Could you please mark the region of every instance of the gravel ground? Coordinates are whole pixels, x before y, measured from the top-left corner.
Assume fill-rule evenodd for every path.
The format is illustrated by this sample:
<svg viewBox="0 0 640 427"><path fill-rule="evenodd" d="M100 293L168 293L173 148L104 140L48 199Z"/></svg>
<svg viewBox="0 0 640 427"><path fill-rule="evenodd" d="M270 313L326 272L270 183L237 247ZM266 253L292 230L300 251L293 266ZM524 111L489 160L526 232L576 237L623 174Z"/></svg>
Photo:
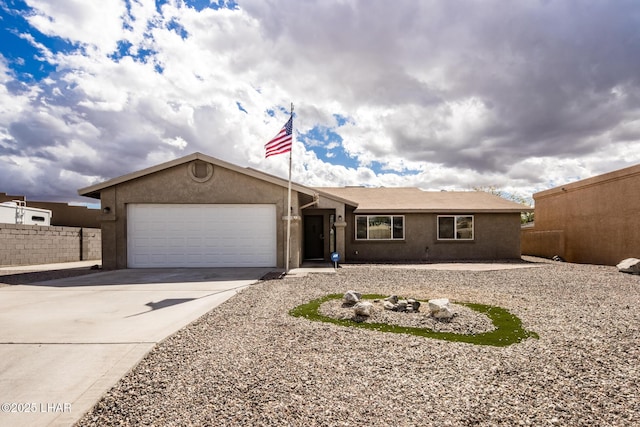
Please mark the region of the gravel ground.
<svg viewBox="0 0 640 427"><path fill-rule="evenodd" d="M611 267L545 262L540 267L486 272L403 269L374 266L343 266L336 275L312 274L305 277L266 281L253 285L157 346L79 421L80 426L128 425L293 426L516 426L520 425L603 426L640 425L640 276L624 274ZM524 328L538 333L540 337L506 347L489 347L339 326L288 316L289 309L330 293L341 293L351 289L364 293L409 295L421 300L442 297L461 302L474 302L504 307L522 319Z"/></svg>

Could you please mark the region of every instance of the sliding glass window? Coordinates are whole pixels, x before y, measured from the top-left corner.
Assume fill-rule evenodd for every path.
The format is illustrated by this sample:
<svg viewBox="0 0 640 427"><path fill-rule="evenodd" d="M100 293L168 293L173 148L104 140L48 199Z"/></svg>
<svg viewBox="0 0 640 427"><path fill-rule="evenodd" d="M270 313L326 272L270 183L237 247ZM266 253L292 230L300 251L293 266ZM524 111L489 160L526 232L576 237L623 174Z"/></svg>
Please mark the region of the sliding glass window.
<svg viewBox="0 0 640 427"><path fill-rule="evenodd" d="M360 215L356 217L356 240L404 240L404 216L386 215Z"/></svg>

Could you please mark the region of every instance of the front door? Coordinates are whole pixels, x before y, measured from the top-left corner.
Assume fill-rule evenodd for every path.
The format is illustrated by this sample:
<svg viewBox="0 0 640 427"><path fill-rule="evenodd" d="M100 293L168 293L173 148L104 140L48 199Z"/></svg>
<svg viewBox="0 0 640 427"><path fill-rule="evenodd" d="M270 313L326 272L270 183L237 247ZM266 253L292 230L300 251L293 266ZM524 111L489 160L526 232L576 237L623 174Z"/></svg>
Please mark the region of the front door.
<svg viewBox="0 0 640 427"><path fill-rule="evenodd" d="M324 219L323 215L308 215L304 217L304 259L310 260L313 259L324 259L324 231L323 227Z"/></svg>

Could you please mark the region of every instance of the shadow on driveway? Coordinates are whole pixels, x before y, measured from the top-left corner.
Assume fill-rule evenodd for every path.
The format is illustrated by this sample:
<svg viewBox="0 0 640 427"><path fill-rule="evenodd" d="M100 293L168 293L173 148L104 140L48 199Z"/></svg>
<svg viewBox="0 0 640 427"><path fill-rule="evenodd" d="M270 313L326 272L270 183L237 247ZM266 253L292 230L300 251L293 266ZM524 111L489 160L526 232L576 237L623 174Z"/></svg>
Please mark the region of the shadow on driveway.
<svg viewBox="0 0 640 427"><path fill-rule="evenodd" d="M253 267L247 268L239 267L237 268L178 268L130 269L103 271L89 268L30 272L4 275L0 276L0 282L12 285L27 284L32 286L63 287L102 286L129 284L193 283L202 282L216 282L234 280L253 280L257 277L268 276L278 269L274 268Z"/></svg>
<svg viewBox="0 0 640 427"><path fill-rule="evenodd" d="M15 285L30 284L38 282L81 276L98 273L100 269L83 268L81 269L72 269L54 270L14 272L4 271L0 271L0 287L2 284L11 285Z"/></svg>

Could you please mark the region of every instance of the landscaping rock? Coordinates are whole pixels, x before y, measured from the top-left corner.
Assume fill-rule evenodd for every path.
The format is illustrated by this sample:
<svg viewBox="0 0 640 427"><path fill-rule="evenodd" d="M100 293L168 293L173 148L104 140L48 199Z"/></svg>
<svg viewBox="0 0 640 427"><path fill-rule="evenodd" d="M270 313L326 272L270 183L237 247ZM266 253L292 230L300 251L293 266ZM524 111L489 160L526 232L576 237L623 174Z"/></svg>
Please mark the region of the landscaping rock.
<svg viewBox="0 0 640 427"><path fill-rule="evenodd" d="M359 316L363 316L367 317L371 316L371 311L373 308L373 304L370 302L361 302L363 301L356 303L354 306L354 311L355 315Z"/></svg>
<svg viewBox="0 0 640 427"><path fill-rule="evenodd" d="M453 317L454 313L451 309L449 305L449 298L441 298L439 299L433 299L428 301L430 313L434 318L443 319L449 319Z"/></svg>
<svg viewBox="0 0 640 427"><path fill-rule="evenodd" d="M619 271L621 272L640 275L640 259L634 258L627 258L616 265Z"/></svg>
<svg viewBox="0 0 640 427"><path fill-rule="evenodd" d="M356 291L350 290L344 294L343 299L344 303L347 305L353 306L354 305L360 301L362 295Z"/></svg>
<svg viewBox="0 0 640 427"><path fill-rule="evenodd" d="M421 305L422 304L418 301L414 299L408 299L407 301L409 305L408 308L409 311L418 312Z"/></svg>
<svg viewBox="0 0 640 427"><path fill-rule="evenodd" d="M411 313L419 311L420 302L412 298L399 300L397 295L392 295L382 300L382 305L385 310L400 312L407 312Z"/></svg>
<svg viewBox="0 0 640 427"><path fill-rule="evenodd" d="M396 304L398 303L398 297L397 295L393 295L384 299L384 301L387 301L395 305Z"/></svg>
<svg viewBox="0 0 640 427"><path fill-rule="evenodd" d="M392 311L395 311L397 305L390 301L385 300L384 299L383 304L384 309Z"/></svg>

